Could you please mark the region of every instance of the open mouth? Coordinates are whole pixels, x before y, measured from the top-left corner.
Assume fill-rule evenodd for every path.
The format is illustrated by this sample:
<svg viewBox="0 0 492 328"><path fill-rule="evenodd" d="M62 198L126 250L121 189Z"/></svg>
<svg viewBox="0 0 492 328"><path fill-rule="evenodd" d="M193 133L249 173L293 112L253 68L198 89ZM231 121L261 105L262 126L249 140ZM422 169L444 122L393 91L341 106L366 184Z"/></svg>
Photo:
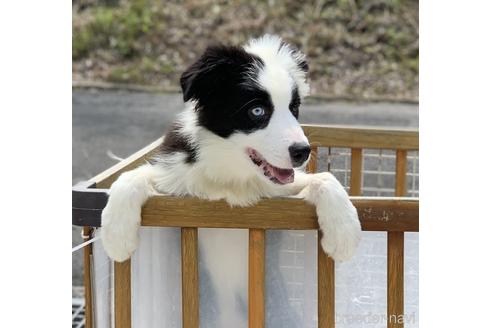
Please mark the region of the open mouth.
<svg viewBox="0 0 492 328"><path fill-rule="evenodd" d="M294 180L294 170L291 168L287 169L281 168L276 167L271 164L260 154L255 150L251 148L247 148L247 152L250 158L254 164L260 168L263 172L265 177L266 177L271 181L275 183L284 185L285 184L292 183Z"/></svg>

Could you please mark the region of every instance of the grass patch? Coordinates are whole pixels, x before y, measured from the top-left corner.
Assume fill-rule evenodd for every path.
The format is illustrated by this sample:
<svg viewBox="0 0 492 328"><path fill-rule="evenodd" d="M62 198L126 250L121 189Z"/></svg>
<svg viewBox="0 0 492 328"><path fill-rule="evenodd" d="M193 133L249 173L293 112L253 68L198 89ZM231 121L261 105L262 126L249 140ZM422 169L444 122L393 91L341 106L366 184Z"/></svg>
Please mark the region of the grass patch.
<svg viewBox="0 0 492 328"><path fill-rule="evenodd" d="M73 52L73 59L76 60L86 57L92 52L101 49L109 50L119 59L129 59L141 55L141 48L139 44L140 38L150 31L152 26L153 16L149 1L143 0L136 0L124 4L120 7L95 6L89 13L90 19L88 23L74 28L72 44Z"/></svg>
<svg viewBox="0 0 492 328"><path fill-rule="evenodd" d="M259 36L265 33L275 33L301 48L308 56L310 67L310 76L313 92L334 96L385 97L418 99L418 2L398 0L329 0L312 2L292 1L216 1L208 0L186 1L137 0L131 1L113 0L111 5L78 0L73 3L73 70L76 77L128 83L159 84L175 87L179 85L179 74L198 57L208 44L216 42L242 44L251 37Z"/></svg>

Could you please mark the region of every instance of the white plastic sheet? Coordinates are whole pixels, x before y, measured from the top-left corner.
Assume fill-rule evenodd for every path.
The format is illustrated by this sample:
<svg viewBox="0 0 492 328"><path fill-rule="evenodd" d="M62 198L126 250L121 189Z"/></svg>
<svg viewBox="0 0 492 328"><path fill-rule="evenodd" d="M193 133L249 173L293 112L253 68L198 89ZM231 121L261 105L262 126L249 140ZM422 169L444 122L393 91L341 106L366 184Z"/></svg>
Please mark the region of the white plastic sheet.
<svg viewBox="0 0 492 328"><path fill-rule="evenodd" d="M317 248L315 231L266 231L266 326L270 328L317 328ZM143 227L140 233L140 246L132 258L132 328L181 327L181 283L180 230L175 228L155 228ZM386 233L364 232L362 241L355 258L348 262L336 264L336 316L337 327L386 327ZM106 256L99 240L94 243L94 260L93 275L95 319L96 328L114 327L113 321L112 282L113 278L112 263ZM418 327L418 234L406 234L405 249L405 308L407 316L406 327ZM217 321L219 311L217 299L217 292L211 282L209 273L203 260L206 255L200 249L200 316L201 328L219 328ZM247 327L247 288L242 288L235 299L234 308L242 313L242 326ZM237 272L237 267L233 267L224 262L221 266L225 277L229 273ZM247 252L246 244L241 252Z"/></svg>
<svg viewBox="0 0 492 328"><path fill-rule="evenodd" d="M102 246L101 240L99 239L93 243L93 259L92 276L94 315L94 323L96 328L102 327L107 328L112 327L112 316L113 310L112 306L113 304L112 300L113 296L113 266L111 261L107 256Z"/></svg>

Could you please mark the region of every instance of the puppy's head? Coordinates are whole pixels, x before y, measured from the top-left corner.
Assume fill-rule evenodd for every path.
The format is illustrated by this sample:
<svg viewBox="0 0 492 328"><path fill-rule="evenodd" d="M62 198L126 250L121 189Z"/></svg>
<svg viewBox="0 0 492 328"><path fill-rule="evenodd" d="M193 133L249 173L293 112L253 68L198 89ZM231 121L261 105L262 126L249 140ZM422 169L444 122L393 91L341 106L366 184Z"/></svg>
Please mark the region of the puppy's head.
<svg viewBox="0 0 492 328"><path fill-rule="evenodd" d="M194 101L198 124L211 132L233 144L247 160L253 170L275 183L284 184L294 181L294 168L302 166L307 162L310 152L308 141L297 121L301 99L310 92L305 78L308 68L304 55L275 36L267 35L261 38L253 40L243 47L217 46L209 47L199 59L183 73L181 79L184 101Z"/></svg>

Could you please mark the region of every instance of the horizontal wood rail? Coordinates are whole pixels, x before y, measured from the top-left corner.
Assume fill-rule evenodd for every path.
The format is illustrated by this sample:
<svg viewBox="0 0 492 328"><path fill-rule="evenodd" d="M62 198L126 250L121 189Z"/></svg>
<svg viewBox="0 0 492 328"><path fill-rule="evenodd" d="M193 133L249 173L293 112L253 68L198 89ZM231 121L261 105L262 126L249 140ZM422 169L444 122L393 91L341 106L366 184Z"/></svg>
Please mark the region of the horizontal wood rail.
<svg viewBox="0 0 492 328"><path fill-rule="evenodd" d="M305 230L318 229L317 217L314 206L297 197L281 197L261 200L256 206L246 207L232 207L224 201L211 201L190 197L181 197L165 195L159 195L149 199L142 209L142 226L169 227L264 229ZM350 196L351 201L357 209L363 231L382 231L417 232L419 228L419 199L403 197L360 197ZM95 205L90 208L73 208L73 215L81 215L73 219L73 224L83 226L100 227L100 214L107 200L107 190L87 188L87 194L94 193Z"/></svg>
<svg viewBox="0 0 492 328"><path fill-rule="evenodd" d="M321 125L303 124L302 127L312 146L313 145L323 147L363 148L390 149L418 150L419 144L418 131L414 129L399 129L368 127L363 127L327 125Z"/></svg>
<svg viewBox="0 0 492 328"><path fill-rule="evenodd" d="M96 184L97 188L109 188L112 184L123 172L131 170L143 164L148 159L156 152L163 141L163 136L145 147L131 155L127 158L92 178L89 182Z"/></svg>
<svg viewBox="0 0 492 328"><path fill-rule="evenodd" d="M301 230L318 229L317 217L314 206L310 205L300 198L292 197L286 197L261 200L257 205L250 207L231 207L224 201L209 201L191 197L157 196L149 199L142 211L142 225L146 226L167 227L229 228L260 229L284 229ZM398 198L350 197L358 211L363 230L368 231L418 231L418 198Z"/></svg>

